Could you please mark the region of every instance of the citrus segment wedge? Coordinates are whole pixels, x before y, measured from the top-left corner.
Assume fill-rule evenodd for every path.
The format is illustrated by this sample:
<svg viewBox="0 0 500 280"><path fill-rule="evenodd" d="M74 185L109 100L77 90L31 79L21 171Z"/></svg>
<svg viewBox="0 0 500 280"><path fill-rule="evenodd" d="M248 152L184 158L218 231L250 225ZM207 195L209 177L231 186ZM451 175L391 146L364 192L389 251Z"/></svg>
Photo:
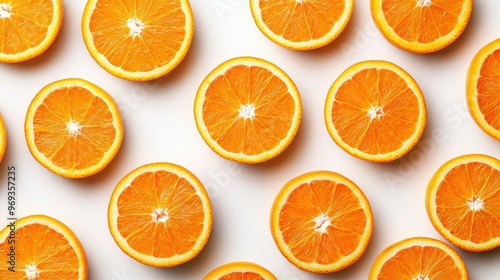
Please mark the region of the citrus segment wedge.
<svg viewBox="0 0 500 280"><path fill-rule="evenodd" d="M300 175L286 183L277 195L272 206L270 221L271 233L276 244L281 253L293 264L303 270L316 273L329 273L341 270L351 265L361 257L369 243L373 229L373 217L370 205L366 197L359 187L342 175L329 171L315 171Z"/></svg>
<svg viewBox="0 0 500 280"><path fill-rule="evenodd" d="M144 264L159 267L173 267L189 261L198 255L208 240L212 226L212 213L211 204L207 193L200 181L190 172L183 167L170 163L151 163L140 167L127 174L117 185L112 194L108 208L108 222L111 234L121 250L132 258Z"/></svg>
<svg viewBox="0 0 500 280"><path fill-rule="evenodd" d="M2 117L0 114L0 164L2 161L6 150L7 142L7 135L5 125Z"/></svg>
<svg viewBox="0 0 500 280"><path fill-rule="evenodd" d="M238 261L225 264L216 268L206 275L202 280L277 280L277 278L269 271L265 268L257 264L249 262Z"/></svg>

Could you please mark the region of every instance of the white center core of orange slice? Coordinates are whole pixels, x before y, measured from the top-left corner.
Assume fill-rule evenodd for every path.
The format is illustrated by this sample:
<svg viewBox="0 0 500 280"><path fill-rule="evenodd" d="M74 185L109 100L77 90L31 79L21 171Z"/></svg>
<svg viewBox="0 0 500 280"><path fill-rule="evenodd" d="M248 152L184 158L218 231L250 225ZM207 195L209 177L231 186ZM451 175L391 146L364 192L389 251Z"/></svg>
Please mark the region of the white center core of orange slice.
<svg viewBox="0 0 500 280"><path fill-rule="evenodd" d="M70 136L74 137L80 133L81 126L77 123L72 120L67 124L67 129L70 135Z"/></svg>
<svg viewBox="0 0 500 280"><path fill-rule="evenodd" d="M169 218L168 214L165 208L157 208L156 211L155 209L151 215L156 223L166 222Z"/></svg>
<svg viewBox="0 0 500 280"><path fill-rule="evenodd" d="M10 5L6 4L0 4L0 19L5 18L10 18L11 14L12 14Z"/></svg>
<svg viewBox="0 0 500 280"><path fill-rule="evenodd" d="M36 265L28 265L25 270L27 280L33 280L38 278L40 273L40 272L36 267Z"/></svg>
<svg viewBox="0 0 500 280"><path fill-rule="evenodd" d="M429 6L431 4L431 0L417 0L417 5L420 6Z"/></svg>
<svg viewBox="0 0 500 280"><path fill-rule="evenodd" d="M429 277L422 275L421 275L414 277L413 280L430 280Z"/></svg>
<svg viewBox="0 0 500 280"><path fill-rule="evenodd" d="M253 104L246 104L248 105L243 105L239 110L239 116L244 118L245 119L254 119L255 117L255 108Z"/></svg>
<svg viewBox="0 0 500 280"><path fill-rule="evenodd" d="M379 119L384 115L383 108L378 106L374 107L372 106L368 111L368 115L372 121L374 119Z"/></svg>
<svg viewBox="0 0 500 280"><path fill-rule="evenodd" d="M133 37L138 36L140 36L145 26L140 20L134 17L134 18L127 20L127 26L129 27L130 31L129 35Z"/></svg>
<svg viewBox="0 0 500 280"><path fill-rule="evenodd" d="M327 232L327 228L331 225L331 220L327 215L323 214L322 214L314 219L315 225L315 230L320 233L323 234Z"/></svg>
<svg viewBox="0 0 500 280"><path fill-rule="evenodd" d="M468 206L469 206L471 211L478 211L484 208L484 203L481 199L477 197L473 197L472 199L468 200Z"/></svg>

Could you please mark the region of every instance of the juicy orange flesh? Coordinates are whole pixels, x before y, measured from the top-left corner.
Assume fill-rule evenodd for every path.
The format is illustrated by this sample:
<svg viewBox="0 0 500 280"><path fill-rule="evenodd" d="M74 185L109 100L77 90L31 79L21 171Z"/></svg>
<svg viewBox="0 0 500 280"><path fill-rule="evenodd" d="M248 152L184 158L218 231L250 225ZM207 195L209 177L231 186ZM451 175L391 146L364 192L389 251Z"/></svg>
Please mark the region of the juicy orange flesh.
<svg viewBox="0 0 500 280"><path fill-rule="evenodd" d="M481 112L484 116L486 122L496 129L500 131L500 50L495 50L485 59L480 70L479 77L477 83L477 101Z"/></svg>
<svg viewBox="0 0 500 280"><path fill-rule="evenodd" d="M330 264L338 261L342 258L354 252L360 242L367 223L367 218L356 195L345 185L326 180L317 180L309 183L304 183L297 187L289 196L279 215L279 228L287 245L296 258L306 263ZM316 229L317 225L314 219L322 215L328 217L332 222L322 234Z"/></svg>
<svg viewBox="0 0 500 280"><path fill-rule="evenodd" d="M428 246L415 246L417 245L402 249L384 263L377 278L379 280L410 279L425 279L440 280L463 279L460 269L454 264L456 262L446 252L439 248Z"/></svg>
<svg viewBox="0 0 500 280"><path fill-rule="evenodd" d="M187 180L173 173L165 171L143 173L136 177L132 182L120 195L118 201L118 213L117 226L120 233L127 241L129 246L142 254L160 258L166 258L187 253L194 246L202 232L204 220L204 212L202 202L195 189ZM159 209L164 209L168 217L166 221L157 221L156 217L151 216Z"/></svg>
<svg viewBox="0 0 500 280"><path fill-rule="evenodd" d="M345 8L345 0L337 0L305 1L301 3L295 0L278 1L266 0L261 0L259 3L262 19L265 24L273 33L290 41L297 42L308 41L318 39L326 35L331 30L334 25L341 17Z"/></svg>
<svg viewBox="0 0 500 280"><path fill-rule="evenodd" d="M206 91L203 107L203 119L210 136L225 150L235 153L242 153L248 155L255 155L275 148L286 136L291 126L295 110L295 103L289 92L286 84L279 78L266 69L256 66L243 66L239 65L231 68L222 75L215 78ZM252 105L255 109L255 119L239 117L239 110L246 105Z"/></svg>
<svg viewBox="0 0 500 280"><path fill-rule="evenodd" d="M90 30L97 52L101 54L113 65L129 72L143 72L150 71L168 64L174 58L181 46L186 35L185 27L186 17L178 0L164 0L146 1L98 0L90 20ZM127 24L128 20L138 19L144 26L141 34L136 36L131 36L131 30Z"/></svg>
<svg viewBox="0 0 500 280"><path fill-rule="evenodd" d="M0 279L27 279L26 274L24 270L29 266L36 265L36 269L40 271L39 277L42 279L52 280L61 279L78 279L79 260L76 253L63 235L45 225L39 224L31 224L17 228L15 236L15 244L8 244L8 237L0 246L0 253L6 261L6 256L11 252L10 247L15 245L15 259L16 267L15 272L8 271L9 264L5 261L0 262Z"/></svg>
<svg viewBox="0 0 500 280"><path fill-rule="evenodd" d="M0 1L0 11L3 3L9 5L11 17L0 18L0 53L11 54L21 53L40 44L47 36L48 28L53 18L54 8L52 0L33 0L29 1L13 0L8 1Z"/></svg>
<svg viewBox="0 0 500 280"><path fill-rule="evenodd" d="M55 90L48 95L37 109L33 118L35 141L36 148L56 165L67 170L80 170L95 165L102 159L113 143L116 133L113 123L113 117L105 102L85 88L77 87L63 87ZM81 127L79 132L75 136L71 136L67 126L72 122L76 123Z"/></svg>
<svg viewBox="0 0 500 280"><path fill-rule="evenodd" d="M340 137L346 144L368 154L385 154L399 149L412 135L415 131L419 116L419 107L417 98L404 79L392 71L383 69L368 68L360 71L340 86L336 94L331 116L334 126ZM371 108L381 107L384 114L379 118L371 118L368 113Z"/></svg>
<svg viewBox="0 0 500 280"><path fill-rule="evenodd" d="M437 215L444 227L450 231L452 235L464 240L469 240L475 243L479 243L486 242L494 238L500 237L500 171L493 168L487 164L475 162L465 164L461 164L454 168L445 176L444 180L440 183L436 193L436 209ZM478 202L478 199L483 202L483 208L476 211L472 211L468 203Z"/></svg>
<svg viewBox="0 0 500 280"><path fill-rule="evenodd" d="M406 41L411 42L428 43L433 42L442 37L450 33L458 22L465 0L432 0L430 5L426 6L419 6L417 0L408 0L404 1L398 0L382 0L382 10L388 24L394 31L397 35Z"/></svg>
<svg viewBox="0 0 500 280"><path fill-rule="evenodd" d="M219 278L219 280L264 280L264 278L257 273L251 272L234 272L227 274Z"/></svg>

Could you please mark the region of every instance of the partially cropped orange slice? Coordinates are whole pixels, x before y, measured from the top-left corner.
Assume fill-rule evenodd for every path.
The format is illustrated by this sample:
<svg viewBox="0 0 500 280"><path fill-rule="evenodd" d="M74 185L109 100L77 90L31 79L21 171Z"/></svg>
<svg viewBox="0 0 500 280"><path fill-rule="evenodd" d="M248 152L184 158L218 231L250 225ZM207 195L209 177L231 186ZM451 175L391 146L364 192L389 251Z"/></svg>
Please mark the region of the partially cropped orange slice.
<svg viewBox="0 0 500 280"><path fill-rule="evenodd" d="M7 135L5 125L2 117L0 114L0 163L2 160L6 150L7 140Z"/></svg>
<svg viewBox="0 0 500 280"><path fill-rule="evenodd" d="M438 51L446 47L452 43L462 34L466 27L472 14L473 0L370 0L372 17L376 25L386 39L396 47L415 53L429 53Z"/></svg>
<svg viewBox="0 0 500 280"><path fill-rule="evenodd" d="M144 264L159 267L173 267L189 261L199 254L208 240L212 226L212 213L211 204L207 193L200 181L188 170L180 166L170 163L152 163L140 167L127 174L118 184L112 194L108 209L108 222L110 231L118 246L130 257Z"/></svg>
<svg viewBox="0 0 500 280"><path fill-rule="evenodd" d="M19 219L15 221L9 221L9 224L0 231L0 253L2 257L0 264L0 279L9 280L58 280L62 279L67 280L86 280L88 276L88 268L86 255L81 243L73 231L60 221L48 216L42 215L31 215Z"/></svg>
<svg viewBox="0 0 500 280"><path fill-rule="evenodd" d="M362 256L370 241L373 229L373 216L369 202L361 189L350 180L339 174L329 171L316 171L303 174L287 182L277 195L272 206L270 221L271 232L275 242L281 253L293 264L303 270L316 273L329 273L341 270L351 265Z"/></svg>
<svg viewBox="0 0 500 280"><path fill-rule="evenodd" d="M118 108L110 95L98 86L85 80L73 78L53 82L41 89L34 98L28 108L25 121L25 134L28 147L34 158L45 167L56 174L69 178L80 178L92 175L100 171L110 163L120 148L123 138L123 129L121 117Z"/></svg>
<svg viewBox="0 0 500 280"><path fill-rule="evenodd" d="M400 158L411 150L419 140L424 130L426 123L426 104L420 88L414 79L404 70L391 62L383 61L363 61L353 65L343 72L335 81L328 92L325 105L324 114L327 129L332 138L340 147L353 156L370 161L379 162L388 162Z"/></svg>
<svg viewBox="0 0 500 280"><path fill-rule="evenodd" d="M6 1L0 1L0 62L13 63L22 62L31 59L40 55L48 49L56 39L62 25L63 15L63 0L35 0L31 1L19 0L8 0Z"/></svg>
<svg viewBox="0 0 500 280"><path fill-rule="evenodd" d="M277 278L269 271L265 268L257 264L249 262L237 261L239 262L233 262L222 265L213 270L204 277L203 280L277 280Z"/></svg>
<svg viewBox="0 0 500 280"><path fill-rule="evenodd" d="M485 251L500 247L500 160L487 155L475 154L468 154L451 159L440 167L429 182L426 195L426 209L431 222L438 232L445 238L456 246L469 251Z"/></svg>
<svg viewBox="0 0 500 280"><path fill-rule="evenodd" d="M276 1L260 0L250 0L250 6L253 18L257 26L264 35L275 43L284 47L295 50L308 50L320 48L328 44L338 37L344 29L351 17L354 7L354 0L317 0L313 1L291 0Z"/></svg>
<svg viewBox="0 0 500 280"><path fill-rule="evenodd" d="M262 59L250 57L238 57L229 60L216 67L204 80L199 88L195 99L194 114L197 127L203 139L216 153L227 159L245 163L259 163L272 159L281 153L292 141L298 130L302 115L302 107L299 91L288 75L275 65Z"/></svg>
<svg viewBox="0 0 500 280"><path fill-rule="evenodd" d="M467 104L471 115L480 128L495 139L500 140L500 39L496 39L485 46L476 54L471 63L468 71L466 92L467 98Z"/></svg>
<svg viewBox="0 0 500 280"><path fill-rule="evenodd" d="M190 47L194 32L194 20L189 0L146 0L142 1L128 0L119 1L113 0L89 0L85 7L82 20L82 26L83 38L87 48L91 55L101 67L110 73L121 78L134 81L148 81L162 76L173 70L185 57Z"/></svg>
<svg viewBox="0 0 500 280"><path fill-rule="evenodd" d="M462 258L455 250L445 243L435 239L424 237L414 237L399 241L389 246L378 255L372 265L368 279L371 280L393 280L398 279L431 280L468 280L469 278L466 266Z"/></svg>

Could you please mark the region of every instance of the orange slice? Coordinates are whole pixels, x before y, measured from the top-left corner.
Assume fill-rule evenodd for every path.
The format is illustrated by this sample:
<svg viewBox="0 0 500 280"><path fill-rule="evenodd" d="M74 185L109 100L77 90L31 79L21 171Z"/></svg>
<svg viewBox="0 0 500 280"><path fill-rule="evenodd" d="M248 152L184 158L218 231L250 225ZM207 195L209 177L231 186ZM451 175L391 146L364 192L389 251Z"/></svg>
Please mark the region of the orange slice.
<svg viewBox="0 0 500 280"><path fill-rule="evenodd" d="M467 79L467 102L470 114L481 129L494 138L500 140L500 59L500 39L497 39L483 47L474 57L469 67Z"/></svg>
<svg viewBox="0 0 500 280"><path fill-rule="evenodd" d="M0 114L0 163L2 160L6 150L7 140L7 136L4 122L2 117Z"/></svg>
<svg viewBox="0 0 500 280"><path fill-rule="evenodd" d="M18 0L0 1L0 62L11 63L19 63L31 59L40 55L48 49L56 39L62 25L63 15L63 0L36 0L32 1Z"/></svg>
<svg viewBox="0 0 500 280"><path fill-rule="evenodd" d="M121 250L132 258L144 264L159 267L169 267L176 266L189 261L198 255L208 240L212 226L212 213L211 204L207 193L201 183L191 172L180 166L169 163L152 163L140 167L127 174L118 184L112 194L108 209L108 222L111 234Z"/></svg>
<svg viewBox="0 0 500 280"><path fill-rule="evenodd" d="M83 247L75 234L63 223L51 217L43 215L31 215L13 221L0 231L0 253L2 257L0 264L0 279L17 280L32 280L39 279L54 280L58 279L71 280L86 280L88 275L87 259Z"/></svg>
<svg viewBox="0 0 500 280"><path fill-rule="evenodd" d="M31 153L37 161L53 173L69 178L80 178L89 176L98 172L110 163L118 151L123 139L123 129L121 117L118 109L112 97L102 89L91 83L81 79L72 78L56 81L46 86L38 92L29 106L25 121L25 134L28 147Z"/></svg>
<svg viewBox="0 0 500 280"><path fill-rule="evenodd" d="M473 4L473 0L370 0L372 17L376 25L385 38L396 47L415 53L428 53L435 52L444 48L454 42L462 33L466 27L471 16Z"/></svg>
<svg viewBox="0 0 500 280"><path fill-rule="evenodd" d="M500 246L500 191L499 187L500 177L500 161L490 156L477 154L468 154L451 159L442 165L433 176L428 185L426 196L426 209L431 222L438 232L450 242L456 246L469 251L487 251Z"/></svg>
<svg viewBox="0 0 500 280"><path fill-rule="evenodd" d="M277 278L269 271L265 268L255 263L238 261L239 262L233 262L222 265L213 270L204 277L203 280L277 280Z"/></svg>
<svg viewBox="0 0 500 280"><path fill-rule="evenodd" d="M372 265L368 279L371 280L383 280L406 279L424 280L428 279L437 280L465 280L469 279L467 269L460 255L449 246L443 242L438 240L425 237L413 237L396 242L385 249L378 255Z"/></svg>
<svg viewBox="0 0 500 280"><path fill-rule="evenodd" d="M190 47L194 31L194 21L192 11L188 0L152 0L138 1L126 0L122 1L108 0L89 0L85 7L82 20L82 31L84 41L89 52L99 65L111 74L124 79L135 81L145 81L155 79L172 71L185 57Z"/></svg>
<svg viewBox="0 0 500 280"><path fill-rule="evenodd" d="M237 57L229 60L216 67L204 80L199 88L195 99L194 112L197 128L205 142L218 154L224 158L245 163L258 163L266 161L279 155L292 141L299 128L302 115L302 106L298 89L288 75L275 65L267 61L251 57Z"/></svg>
<svg viewBox="0 0 500 280"><path fill-rule="evenodd" d="M303 174L287 182L277 195L272 206L270 221L271 232L278 249L292 264L303 270L316 273L329 273L338 271L351 265L362 256L371 238L373 229L373 217L370 205L366 197L360 188L351 181L343 176L329 171L316 171Z"/></svg>
<svg viewBox="0 0 500 280"><path fill-rule="evenodd" d="M253 18L257 26L264 35L275 43L284 47L295 50L309 50L319 48L328 44L338 37L344 29L351 17L354 7L354 0L317 0L313 1L291 0L280 1L256 0L250 0L250 5Z"/></svg>
<svg viewBox="0 0 500 280"><path fill-rule="evenodd" d="M421 90L413 78L399 66L387 61L364 61L353 65L343 72L335 81L328 92L325 105L324 114L327 129L334 141L343 149L350 154L362 159L375 162L388 162L400 158L411 150L419 140L424 130L426 123L426 104Z"/></svg>

